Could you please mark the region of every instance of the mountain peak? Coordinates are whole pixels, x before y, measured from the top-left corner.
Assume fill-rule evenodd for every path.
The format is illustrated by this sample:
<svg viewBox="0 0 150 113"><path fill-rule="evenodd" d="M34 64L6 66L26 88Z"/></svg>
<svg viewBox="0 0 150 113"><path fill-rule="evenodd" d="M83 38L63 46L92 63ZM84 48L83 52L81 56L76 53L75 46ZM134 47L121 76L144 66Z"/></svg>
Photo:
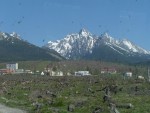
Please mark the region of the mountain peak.
<svg viewBox="0 0 150 113"><path fill-rule="evenodd" d="M12 37L20 39L20 34L19 36L16 32L12 32L11 34L10 32L10 36L12 36Z"/></svg>
<svg viewBox="0 0 150 113"><path fill-rule="evenodd" d="M18 35L18 34L14 32L10 33L0 32L0 40L8 39L6 40L13 38L15 38L21 40L20 35Z"/></svg>
<svg viewBox="0 0 150 113"><path fill-rule="evenodd" d="M82 36L86 37L92 34L89 32L89 31L84 28L83 28L79 31L79 35Z"/></svg>
<svg viewBox="0 0 150 113"><path fill-rule="evenodd" d="M101 35L104 37L108 37L106 38L110 37L108 33L106 32Z"/></svg>
<svg viewBox="0 0 150 113"><path fill-rule="evenodd" d="M116 40L110 36L107 32L106 32L102 34L101 37L105 42L107 42L112 43L118 41Z"/></svg>

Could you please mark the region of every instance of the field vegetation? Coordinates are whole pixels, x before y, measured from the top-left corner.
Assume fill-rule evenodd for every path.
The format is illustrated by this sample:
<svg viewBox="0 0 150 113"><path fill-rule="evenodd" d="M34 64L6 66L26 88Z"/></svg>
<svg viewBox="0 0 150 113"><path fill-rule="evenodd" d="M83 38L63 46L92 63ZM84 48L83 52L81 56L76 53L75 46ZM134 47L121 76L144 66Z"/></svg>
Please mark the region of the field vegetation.
<svg viewBox="0 0 150 113"><path fill-rule="evenodd" d="M45 62L40 61L32 62L19 62L20 68L31 69L31 71L34 65L37 69L42 71L43 68L47 66L51 67L53 66L57 69L67 73L68 72L73 73L76 69L76 71L81 70L88 70L93 74L90 76L72 76L74 75L67 76L65 75L60 77L56 76L49 76L45 75L43 76L34 74L34 75L29 74L7 75L0 75L0 102L8 106L22 109L30 113L71 113L69 112L78 113L109 113L115 109L122 113L150 113L150 97L149 99L150 93L150 84L147 79L147 68L142 66L132 66L120 64L107 63L101 62L92 62L80 61L72 62L74 61L53 62L43 61ZM115 67L119 73L113 74L100 74L100 69L104 67ZM122 73L126 71L133 71L133 77L129 78L124 78ZM143 80L137 79L137 75L142 75L146 78ZM4 64L1 64L0 66L4 68Z"/></svg>
<svg viewBox="0 0 150 113"><path fill-rule="evenodd" d="M111 76L107 75L95 76L77 77L71 76L55 77L47 76L23 75L5 75L0 77L0 102L8 106L21 108L25 110L30 113L70 113L68 112L81 113L85 112L88 113L109 113L111 109L109 102L113 103L118 106L121 105L131 104L134 106L130 108L116 108L122 113L149 113L150 111L149 107L150 97L149 99L150 91L150 84L146 81L133 79L128 79L124 80L120 75L113 75ZM110 96L109 101L104 99L105 93L104 89L106 86L110 88ZM116 89L112 88L116 87Z"/></svg>

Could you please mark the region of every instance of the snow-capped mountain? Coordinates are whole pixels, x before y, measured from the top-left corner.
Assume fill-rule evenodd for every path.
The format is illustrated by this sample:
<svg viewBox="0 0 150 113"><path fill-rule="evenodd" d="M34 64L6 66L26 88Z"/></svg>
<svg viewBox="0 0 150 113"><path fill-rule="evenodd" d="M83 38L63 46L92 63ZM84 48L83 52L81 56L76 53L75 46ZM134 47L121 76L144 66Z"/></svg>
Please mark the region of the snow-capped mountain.
<svg viewBox="0 0 150 113"><path fill-rule="evenodd" d="M20 35L16 34L18 33L13 32L9 34L10 33L0 32L0 40L5 40L6 39L7 40L11 38L16 38L20 40L21 40Z"/></svg>
<svg viewBox="0 0 150 113"><path fill-rule="evenodd" d="M62 40L58 40L55 42L49 41L47 45L44 47L47 47L51 49L53 49L59 53L63 56L67 58L67 59L72 58L80 57L82 54L91 53L92 53L92 50L97 39L96 40L96 36L95 38L91 33L84 29L81 29L79 33L68 35L63 39Z"/></svg>
<svg viewBox="0 0 150 113"><path fill-rule="evenodd" d="M145 55L143 54L148 55L150 55L150 51L148 51L136 45L130 41L126 39L120 40L115 39L110 36L106 33L102 34L99 38L100 41L99 41L96 43L100 44L102 43L108 46L114 50L119 52L117 53L123 54L125 52L129 54L141 54ZM123 53L120 51L119 50L119 49L123 51Z"/></svg>
<svg viewBox="0 0 150 113"><path fill-rule="evenodd" d="M120 40L114 38L109 35L110 34L105 33L99 36L93 35L88 31L85 29L81 29L79 33L71 34L66 36L64 39L55 41L56 42L49 41L44 47L55 50L56 51L68 59L75 59L88 58L97 59L101 59L101 56L106 57L104 56L108 55L111 57L114 56L115 60L117 58L124 57L137 56L135 57L146 56L150 56L150 51L148 51L138 46L126 39ZM97 58L94 58L96 54L97 56L98 54ZM108 58L109 60L109 57L107 56Z"/></svg>

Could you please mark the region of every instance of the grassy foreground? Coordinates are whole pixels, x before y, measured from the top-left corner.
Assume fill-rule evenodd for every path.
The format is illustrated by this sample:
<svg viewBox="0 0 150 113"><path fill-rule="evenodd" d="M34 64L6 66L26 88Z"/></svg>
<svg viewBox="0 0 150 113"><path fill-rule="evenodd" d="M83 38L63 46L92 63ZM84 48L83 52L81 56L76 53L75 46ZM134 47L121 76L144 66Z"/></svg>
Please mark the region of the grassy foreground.
<svg viewBox="0 0 150 113"><path fill-rule="evenodd" d="M134 106L131 108L117 108L120 113L150 113L150 84L147 82L142 80L128 79L124 80L120 75L104 75L96 76L78 77L68 76L58 77L27 75L4 75L0 77L0 102L8 106L20 108L27 111L29 113L71 113L69 112L78 113L110 113L110 106L108 102L104 102L103 96L104 98L105 93L103 89L107 86L112 87L110 91L111 98L111 102L117 105L119 105L131 103ZM115 90L113 87L114 86L118 87Z"/></svg>

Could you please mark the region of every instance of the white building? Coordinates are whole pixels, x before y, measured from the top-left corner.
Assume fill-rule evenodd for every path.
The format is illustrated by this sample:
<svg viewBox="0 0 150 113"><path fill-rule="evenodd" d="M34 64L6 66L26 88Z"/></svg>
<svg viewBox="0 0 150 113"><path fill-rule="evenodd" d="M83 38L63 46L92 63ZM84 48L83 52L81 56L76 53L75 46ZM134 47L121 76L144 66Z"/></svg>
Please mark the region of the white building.
<svg viewBox="0 0 150 113"><path fill-rule="evenodd" d="M43 72L41 72L41 75L45 75L45 73Z"/></svg>
<svg viewBox="0 0 150 113"><path fill-rule="evenodd" d="M17 69L16 71L15 69L15 74L17 74L24 73L24 69Z"/></svg>
<svg viewBox="0 0 150 113"><path fill-rule="evenodd" d="M123 75L127 77L132 77L132 72L127 72Z"/></svg>
<svg viewBox="0 0 150 113"><path fill-rule="evenodd" d="M92 75L88 72L90 71L77 71L79 72L75 72L75 76L83 76Z"/></svg>
<svg viewBox="0 0 150 113"><path fill-rule="evenodd" d="M8 63L10 64L6 64L6 69L13 70L17 70L18 68L18 63Z"/></svg>
<svg viewBox="0 0 150 113"><path fill-rule="evenodd" d="M102 68L101 70L101 74L116 74L117 72L115 68Z"/></svg>
<svg viewBox="0 0 150 113"><path fill-rule="evenodd" d="M34 73L30 70L25 70L24 72L29 74L33 74Z"/></svg>
<svg viewBox="0 0 150 113"><path fill-rule="evenodd" d="M50 75L53 76L63 76L63 72L61 71L51 71Z"/></svg>

